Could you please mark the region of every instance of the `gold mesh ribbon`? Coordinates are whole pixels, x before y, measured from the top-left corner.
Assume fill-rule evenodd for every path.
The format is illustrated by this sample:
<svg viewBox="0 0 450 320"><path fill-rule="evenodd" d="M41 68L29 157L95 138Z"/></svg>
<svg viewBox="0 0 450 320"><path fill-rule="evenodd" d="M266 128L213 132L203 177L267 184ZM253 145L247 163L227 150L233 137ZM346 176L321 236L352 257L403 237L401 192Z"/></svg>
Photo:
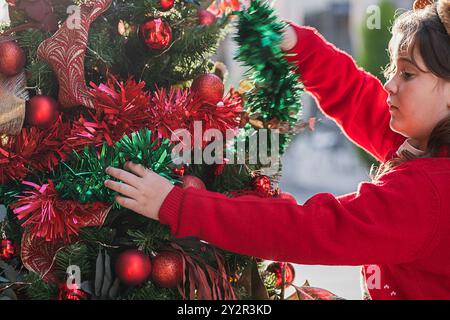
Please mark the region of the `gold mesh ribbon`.
<svg viewBox="0 0 450 320"><path fill-rule="evenodd" d="M13 77L7 77L0 75L0 136L5 135L16 135L20 133L25 119L26 101L28 98L28 93L26 90L26 83L25 72Z"/></svg>
<svg viewBox="0 0 450 320"><path fill-rule="evenodd" d="M25 117L25 107L26 101L4 91L0 91L0 134L15 135L19 134L22 128Z"/></svg>

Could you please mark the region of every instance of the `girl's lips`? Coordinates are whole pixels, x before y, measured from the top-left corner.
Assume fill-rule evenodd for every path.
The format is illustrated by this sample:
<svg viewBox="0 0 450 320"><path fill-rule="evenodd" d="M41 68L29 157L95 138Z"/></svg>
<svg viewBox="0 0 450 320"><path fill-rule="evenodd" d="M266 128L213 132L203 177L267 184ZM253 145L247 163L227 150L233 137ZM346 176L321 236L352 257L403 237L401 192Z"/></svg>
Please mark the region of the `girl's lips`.
<svg viewBox="0 0 450 320"><path fill-rule="evenodd" d="M399 108L398 107L393 105L389 105L389 110L392 111L399 110Z"/></svg>
<svg viewBox="0 0 450 320"><path fill-rule="evenodd" d="M390 98L386 100L386 102L389 107L390 110L394 109L398 109L398 107L393 104Z"/></svg>

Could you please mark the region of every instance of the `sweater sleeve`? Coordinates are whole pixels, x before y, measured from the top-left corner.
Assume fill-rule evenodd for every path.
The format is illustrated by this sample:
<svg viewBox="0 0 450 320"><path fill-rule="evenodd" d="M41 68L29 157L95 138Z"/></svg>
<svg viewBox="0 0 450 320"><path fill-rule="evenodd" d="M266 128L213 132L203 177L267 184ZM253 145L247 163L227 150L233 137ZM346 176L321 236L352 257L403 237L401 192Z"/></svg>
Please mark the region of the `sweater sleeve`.
<svg viewBox="0 0 450 320"><path fill-rule="evenodd" d="M428 255L438 221L439 211L439 199L430 181L419 169L411 170L405 165L401 165L382 179L378 184L362 183L356 193L338 197L328 194L319 194L311 198L302 206L283 199L262 199L254 197L246 197L231 199L220 194L201 190L174 188L164 202L160 211L160 221L170 226L172 234L177 238L196 237L228 251L275 261L287 261L300 264L333 265L395 264L413 261Z"/></svg>
<svg viewBox="0 0 450 320"><path fill-rule="evenodd" d="M352 141L374 156L378 160L384 162L391 156L390 152L397 149L404 141L404 137L392 131L389 126L390 116L387 100L388 95L378 79L357 66L352 58L347 54L326 41L315 29L308 27L301 27L292 23L290 23L297 36L297 41L295 45L288 53L287 59L295 64L301 80L306 88L315 98L320 108L327 116L331 117Z"/></svg>

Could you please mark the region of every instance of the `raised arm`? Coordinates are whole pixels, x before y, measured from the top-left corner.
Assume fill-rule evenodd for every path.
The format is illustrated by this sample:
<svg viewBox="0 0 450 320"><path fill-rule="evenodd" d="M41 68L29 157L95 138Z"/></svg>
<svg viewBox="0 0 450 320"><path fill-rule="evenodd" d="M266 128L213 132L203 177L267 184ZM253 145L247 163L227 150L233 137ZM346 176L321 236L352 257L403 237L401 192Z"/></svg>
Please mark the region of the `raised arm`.
<svg viewBox="0 0 450 320"><path fill-rule="evenodd" d="M292 23L287 32L288 41L284 44L290 46L288 60L295 63L298 67L297 71L307 91L314 96L321 110L328 116L332 118L351 140L371 154L378 160L383 162L388 160L390 151L395 150L404 142L405 138L391 130L389 126L390 118L389 108L386 101L388 95L381 83L377 78L358 67L350 56L329 43L313 28L299 26Z"/></svg>
<svg viewBox="0 0 450 320"><path fill-rule="evenodd" d="M357 193L337 198L330 194L319 194L311 198L303 205L297 205L287 200L277 199L262 199L255 197L245 197L230 199L220 194L192 189L183 190L177 187L173 189L162 205L159 216L162 223L170 225L172 233L177 237L197 237L223 249L241 254L272 260L308 264L331 265L354 265L396 263L405 263L423 257L430 252L435 229L439 222L439 201L429 179L419 170L402 165L390 174L386 174L378 185L366 183L361 184ZM420 197L414 196L420 192Z"/></svg>

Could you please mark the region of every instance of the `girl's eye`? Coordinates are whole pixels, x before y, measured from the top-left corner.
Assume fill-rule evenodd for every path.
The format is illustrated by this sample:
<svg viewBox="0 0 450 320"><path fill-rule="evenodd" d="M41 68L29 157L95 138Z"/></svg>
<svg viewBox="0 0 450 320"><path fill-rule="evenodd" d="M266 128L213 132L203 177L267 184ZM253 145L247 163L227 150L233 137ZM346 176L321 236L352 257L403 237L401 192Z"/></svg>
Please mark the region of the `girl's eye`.
<svg viewBox="0 0 450 320"><path fill-rule="evenodd" d="M403 72L400 72L401 77L405 80L407 80L411 79L414 75L411 73L405 71L401 71Z"/></svg>

